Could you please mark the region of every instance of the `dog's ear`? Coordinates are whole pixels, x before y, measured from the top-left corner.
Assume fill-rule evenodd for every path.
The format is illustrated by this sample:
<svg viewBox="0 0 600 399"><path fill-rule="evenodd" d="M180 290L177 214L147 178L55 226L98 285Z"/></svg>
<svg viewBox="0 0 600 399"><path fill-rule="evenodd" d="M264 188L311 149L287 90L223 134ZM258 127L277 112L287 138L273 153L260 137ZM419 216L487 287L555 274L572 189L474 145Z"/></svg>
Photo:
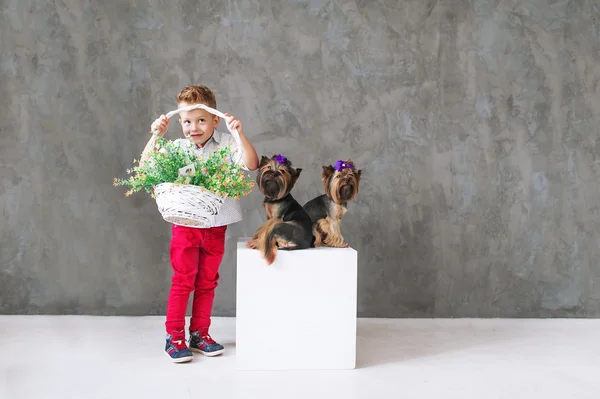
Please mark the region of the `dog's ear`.
<svg viewBox="0 0 600 399"><path fill-rule="evenodd" d="M294 172L292 174L292 180L294 184L296 183L301 173L302 169L303 168L297 168L293 169Z"/></svg>
<svg viewBox="0 0 600 399"><path fill-rule="evenodd" d="M362 170L357 170L356 174L357 178L357 181L360 181Z"/></svg>
<svg viewBox="0 0 600 399"><path fill-rule="evenodd" d="M259 167L260 168L266 165L270 162L270 159L263 155L260 162Z"/></svg>
<svg viewBox="0 0 600 399"><path fill-rule="evenodd" d="M332 165L327 165L329 166L323 166L322 169L322 183L326 185L330 177L334 174L335 170Z"/></svg>

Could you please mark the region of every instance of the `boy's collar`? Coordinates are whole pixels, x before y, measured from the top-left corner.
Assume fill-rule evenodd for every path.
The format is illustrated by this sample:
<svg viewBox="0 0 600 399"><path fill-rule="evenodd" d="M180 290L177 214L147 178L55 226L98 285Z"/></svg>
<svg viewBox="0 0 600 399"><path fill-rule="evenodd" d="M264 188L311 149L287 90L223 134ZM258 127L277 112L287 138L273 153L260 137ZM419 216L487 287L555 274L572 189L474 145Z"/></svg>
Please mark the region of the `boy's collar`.
<svg viewBox="0 0 600 399"><path fill-rule="evenodd" d="M217 144L220 144L221 142L221 133L215 128L212 135L211 139L214 139ZM209 140L210 142L210 139Z"/></svg>

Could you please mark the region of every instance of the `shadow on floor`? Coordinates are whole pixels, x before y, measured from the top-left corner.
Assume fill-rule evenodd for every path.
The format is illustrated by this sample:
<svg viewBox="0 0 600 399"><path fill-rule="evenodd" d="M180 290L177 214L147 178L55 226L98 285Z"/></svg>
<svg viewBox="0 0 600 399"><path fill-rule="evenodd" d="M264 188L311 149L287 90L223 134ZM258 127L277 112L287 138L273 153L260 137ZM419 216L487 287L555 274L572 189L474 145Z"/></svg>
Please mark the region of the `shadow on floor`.
<svg viewBox="0 0 600 399"><path fill-rule="evenodd" d="M357 329L357 368L364 368L395 363L400 363L420 358L431 357L458 351L467 351L482 346L492 346L498 344L504 344L508 341L521 340L531 338L531 332L527 331L520 320L478 319L359 319Z"/></svg>

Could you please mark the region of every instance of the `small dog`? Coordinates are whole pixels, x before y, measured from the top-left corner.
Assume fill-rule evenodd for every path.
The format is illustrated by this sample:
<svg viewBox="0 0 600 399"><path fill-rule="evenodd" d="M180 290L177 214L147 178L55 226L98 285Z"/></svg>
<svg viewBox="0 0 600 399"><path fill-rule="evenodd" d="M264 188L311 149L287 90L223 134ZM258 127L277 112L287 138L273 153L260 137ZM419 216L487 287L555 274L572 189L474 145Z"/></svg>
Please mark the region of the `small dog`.
<svg viewBox="0 0 600 399"><path fill-rule="evenodd" d="M303 249L310 248L313 240L312 231L312 223L310 217L302 207L293 197L290 192L297 181L302 170L298 168L293 168L291 162L285 157L281 155L275 155L270 159L262 155L256 179L260 192L265 196L264 203L267 219L263 225L259 227L251 240L247 243L247 247L260 250L269 265L274 262L278 249L287 250Z"/></svg>
<svg viewBox="0 0 600 399"><path fill-rule="evenodd" d="M314 246L317 247L325 246L330 247L347 248L349 244L345 242L341 233L340 224L341 219L347 210L347 204L358 196L360 178L362 170L356 170L354 163L350 160L344 161L340 160L333 166L323 166L322 171L322 180L326 193L311 200L304 205L304 208L311 218L312 224L312 233L314 237Z"/></svg>

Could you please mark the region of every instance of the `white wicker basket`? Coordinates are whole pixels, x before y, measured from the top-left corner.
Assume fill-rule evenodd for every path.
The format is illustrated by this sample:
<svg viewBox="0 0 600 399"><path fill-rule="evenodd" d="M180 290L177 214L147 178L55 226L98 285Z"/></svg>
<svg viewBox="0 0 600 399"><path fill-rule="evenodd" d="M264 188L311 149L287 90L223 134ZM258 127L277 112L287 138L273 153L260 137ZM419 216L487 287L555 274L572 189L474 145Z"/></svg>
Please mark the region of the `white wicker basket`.
<svg viewBox="0 0 600 399"><path fill-rule="evenodd" d="M164 220L170 223L183 226L194 227L209 227L214 218L218 214L225 198L198 186L181 184L163 183L155 186L154 191L158 208Z"/></svg>

